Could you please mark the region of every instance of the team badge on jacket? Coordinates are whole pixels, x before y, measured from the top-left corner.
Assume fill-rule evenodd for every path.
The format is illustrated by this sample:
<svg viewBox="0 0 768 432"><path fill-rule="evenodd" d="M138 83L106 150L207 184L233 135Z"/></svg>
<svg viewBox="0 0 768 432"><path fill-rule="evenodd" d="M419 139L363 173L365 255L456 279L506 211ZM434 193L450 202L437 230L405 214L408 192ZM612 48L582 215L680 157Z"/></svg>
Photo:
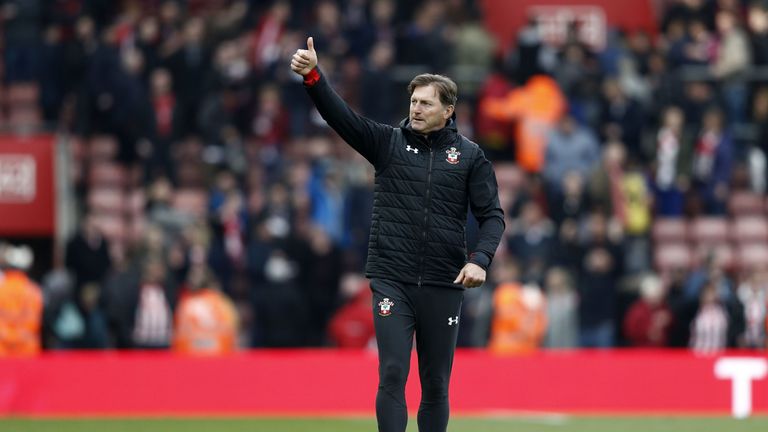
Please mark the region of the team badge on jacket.
<svg viewBox="0 0 768 432"><path fill-rule="evenodd" d="M459 162L458 156L461 154L455 147L452 147L448 150L446 150L447 155L446 161L452 164L458 164Z"/></svg>
<svg viewBox="0 0 768 432"><path fill-rule="evenodd" d="M378 303L379 307L379 315L382 316L387 316L391 315L391 309L394 304L389 298L384 298L383 301L382 301Z"/></svg>

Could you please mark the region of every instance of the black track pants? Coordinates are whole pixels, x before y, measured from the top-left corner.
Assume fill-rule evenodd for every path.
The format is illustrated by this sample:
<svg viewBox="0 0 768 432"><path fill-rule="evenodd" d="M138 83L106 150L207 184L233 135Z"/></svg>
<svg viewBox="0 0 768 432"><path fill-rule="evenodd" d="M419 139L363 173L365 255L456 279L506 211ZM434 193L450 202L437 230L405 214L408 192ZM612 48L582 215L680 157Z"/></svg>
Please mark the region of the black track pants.
<svg viewBox="0 0 768 432"><path fill-rule="evenodd" d="M376 401L376 409L379 432L405 432L407 423L407 411L405 397L405 386L409 371L411 351L415 332L422 395L417 419L420 432L446 432L449 414L448 389L458 331L460 311L463 298L463 290L441 287L412 285L389 280L373 279L371 285L373 292L373 310L379 357L379 384Z"/></svg>

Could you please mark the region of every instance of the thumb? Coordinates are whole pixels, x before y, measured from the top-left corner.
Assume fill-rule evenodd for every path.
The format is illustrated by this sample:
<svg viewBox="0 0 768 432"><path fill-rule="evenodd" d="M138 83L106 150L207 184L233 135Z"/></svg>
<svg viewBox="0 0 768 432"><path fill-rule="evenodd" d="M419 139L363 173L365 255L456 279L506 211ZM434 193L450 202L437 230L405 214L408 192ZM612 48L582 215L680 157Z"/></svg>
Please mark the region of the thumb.
<svg viewBox="0 0 768 432"><path fill-rule="evenodd" d="M463 281L464 277L465 270L463 267L462 269L457 277L453 282L454 283L460 283Z"/></svg>
<svg viewBox="0 0 768 432"><path fill-rule="evenodd" d="M307 42L307 46L308 50L313 51L314 51L314 48L313 37L308 37Z"/></svg>

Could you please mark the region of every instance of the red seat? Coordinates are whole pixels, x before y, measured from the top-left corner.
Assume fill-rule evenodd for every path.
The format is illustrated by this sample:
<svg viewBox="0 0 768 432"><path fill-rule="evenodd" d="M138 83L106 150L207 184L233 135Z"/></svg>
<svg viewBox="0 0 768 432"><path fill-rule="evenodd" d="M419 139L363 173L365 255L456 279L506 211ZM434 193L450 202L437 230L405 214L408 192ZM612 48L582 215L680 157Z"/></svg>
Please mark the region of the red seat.
<svg viewBox="0 0 768 432"><path fill-rule="evenodd" d="M118 164L109 162L97 162L92 165L89 172L88 180L91 186L96 187L103 187L107 186L114 187L123 187L126 185L128 178L125 168Z"/></svg>
<svg viewBox="0 0 768 432"><path fill-rule="evenodd" d="M125 238L126 234L126 224L122 215L94 212L93 216L103 235L110 241L122 242Z"/></svg>
<svg viewBox="0 0 768 432"><path fill-rule="evenodd" d="M717 261L721 263L722 268L729 270L734 269L739 264L733 247L727 243L715 243L713 244L702 244L695 247L694 252L692 266L697 267L703 265L709 257L713 254Z"/></svg>
<svg viewBox="0 0 768 432"><path fill-rule="evenodd" d="M746 216L735 218L731 223L730 232L731 230L731 237L733 241L741 244L761 242L768 242L768 221L765 217L756 215L754 216Z"/></svg>
<svg viewBox="0 0 768 432"><path fill-rule="evenodd" d="M9 107L12 108L20 106L37 106L39 102L39 96L40 92L39 85L35 82L27 82L23 83L15 83L8 86L6 94L6 101Z"/></svg>
<svg viewBox="0 0 768 432"><path fill-rule="evenodd" d="M686 221L681 218L660 218L653 221L652 232L652 238L655 243L683 242L687 241L688 229Z"/></svg>
<svg viewBox="0 0 768 432"><path fill-rule="evenodd" d="M739 247L738 254L739 267L743 271L758 267L768 267L768 245L762 244L755 243L751 244L746 244Z"/></svg>
<svg viewBox="0 0 768 432"><path fill-rule="evenodd" d="M118 152L118 143L115 137L108 135L98 135L91 138L89 142L89 156L92 160L107 161L114 160Z"/></svg>
<svg viewBox="0 0 768 432"><path fill-rule="evenodd" d="M137 188L129 192L127 200L128 202L127 209L130 214L134 216L143 214L145 210L146 202L146 195L143 189Z"/></svg>
<svg viewBox="0 0 768 432"><path fill-rule="evenodd" d="M101 213L118 214L122 214L126 204L126 198L124 193L120 189L109 187L94 187L89 190L87 198L88 206L90 210Z"/></svg>
<svg viewBox="0 0 768 432"><path fill-rule="evenodd" d="M13 129L22 129L26 130L39 128L43 125L42 115L39 108L33 106L28 107L17 107L10 110L7 121L9 127Z"/></svg>
<svg viewBox="0 0 768 432"><path fill-rule="evenodd" d="M690 222L689 229L689 238L693 243L700 244L709 244L724 243L728 241L729 233L727 219L720 217L699 217Z"/></svg>
<svg viewBox="0 0 768 432"><path fill-rule="evenodd" d="M684 243L662 243L655 246L654 251L654 265L660 273L668 273L672 271L682 269L686 270L690 269L693 263L693 258L692 253L688 245Z"/></svg>
<svg viewBox="0 0 768 432"><path fill-rule="evenodd" d="M760 215L764 213L765 202L764 198L761 194L745 191L739 191L731 194L728 199L728 210L731 215L737 217L744 215Z"/></svg>

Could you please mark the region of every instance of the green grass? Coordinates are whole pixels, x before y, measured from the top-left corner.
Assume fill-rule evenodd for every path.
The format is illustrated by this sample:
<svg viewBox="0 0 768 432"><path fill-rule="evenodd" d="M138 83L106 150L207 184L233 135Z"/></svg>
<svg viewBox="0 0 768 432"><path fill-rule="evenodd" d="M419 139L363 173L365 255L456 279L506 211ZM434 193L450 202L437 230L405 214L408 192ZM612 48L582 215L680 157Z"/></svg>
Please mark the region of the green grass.
<svg viewBox="0 0 768 432"><path fill-rule="evenodd" d="M375 420L371 419L304 418L300 419L282 418L233 418L221 419L206 418L202 419L17 419L0 419L0 431L6 432L354 432L376 432ZM448 432L536 432L545 431L568 432L754 432L768 430L768 417L756 417L745 420L735 420L723 417L592 417L532 416L528 417L457 417L451 421ZM407 432L417 432L415 419L411 419Z"/></svg>

